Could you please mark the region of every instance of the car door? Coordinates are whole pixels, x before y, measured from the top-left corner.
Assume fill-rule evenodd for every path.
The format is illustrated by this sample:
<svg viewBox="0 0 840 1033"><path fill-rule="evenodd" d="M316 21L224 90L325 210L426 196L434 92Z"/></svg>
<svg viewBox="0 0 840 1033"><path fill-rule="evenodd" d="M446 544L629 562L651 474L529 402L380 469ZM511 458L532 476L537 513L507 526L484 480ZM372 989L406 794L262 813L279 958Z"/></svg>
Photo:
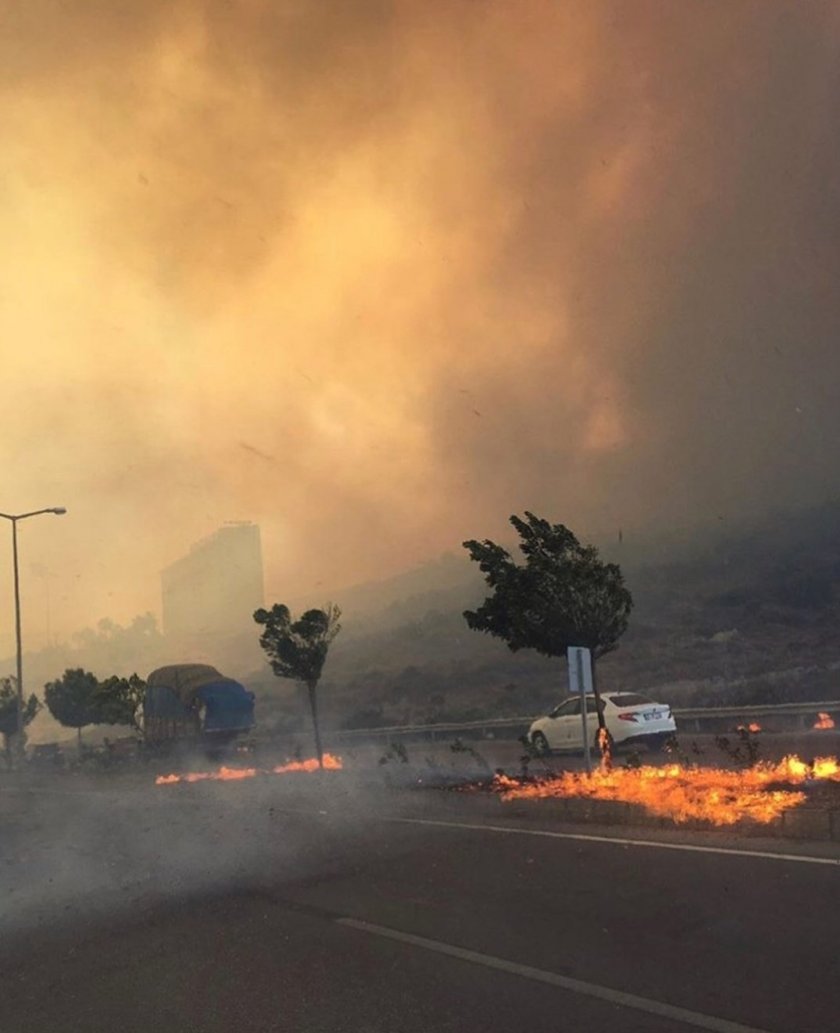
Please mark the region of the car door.
<svg viewBox="0 0 840 1033"><path fill-rule="evenodd" d="M568 750L584 750L584 730L581 721L581 701L579 697L577 708L574 712L574 720L568 722ZM586 696L586 734L590 744L595 743L595 734L598 729L598 710L595 704L595 696Z"/></svg>
<svg viewBox="0 0 840 1033"><path fill-rule="evenodd" d="M548 716L550 720L546 722L543 727L550 749L555 750L569 749L569 729L574 720L573 713L577 716L578 724L580 719L579 699L571 698L566 700L553 710Z"/></svg>

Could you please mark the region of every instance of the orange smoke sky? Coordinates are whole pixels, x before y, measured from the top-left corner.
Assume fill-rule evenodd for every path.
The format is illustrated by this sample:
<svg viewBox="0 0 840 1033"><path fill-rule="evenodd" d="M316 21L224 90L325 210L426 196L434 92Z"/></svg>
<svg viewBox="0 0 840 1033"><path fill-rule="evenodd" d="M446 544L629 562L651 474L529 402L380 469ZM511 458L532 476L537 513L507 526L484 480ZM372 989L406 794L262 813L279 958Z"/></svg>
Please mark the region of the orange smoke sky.
<svg viewBox="0 0 840 1033"><path fill-rule="evenodd" d="M27 626L33 646L44 640L48 572L54 634L159 607L158 571L227 519L252 519L262 526L270 598L311 596L416 564L469 537L500 534L510 513L533 507L591 537L608 529L745 511L767 499L819 494L829 462L821 443L838 425L830 384L820 369L836 339L835 250L825 206L836 205L837 23L830 4L549 2L305 2L194 0L65 4L31 0L7 17L0 42L2 411L0 511L66 505L66 518L41 518L21 529ZM0 563L0 656L12 651L8 570Z"/></svg>

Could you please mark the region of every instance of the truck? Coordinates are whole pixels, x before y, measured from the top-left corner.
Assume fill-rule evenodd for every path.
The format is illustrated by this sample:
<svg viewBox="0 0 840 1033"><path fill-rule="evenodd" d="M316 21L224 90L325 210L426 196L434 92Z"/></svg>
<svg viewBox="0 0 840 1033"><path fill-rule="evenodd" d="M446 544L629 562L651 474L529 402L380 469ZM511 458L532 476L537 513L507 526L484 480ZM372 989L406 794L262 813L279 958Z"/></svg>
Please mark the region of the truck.
<svg viewBox="0 0 840 1033"><path fill-rule="evenodd" d="M213 752L221 751L254 727L255 696L240 683L225 676L211 665L192 663L167 665L152 671L147 678L143 710L144 739L146 746L154 750L165 750L169 747L192 745Z"/></svg>

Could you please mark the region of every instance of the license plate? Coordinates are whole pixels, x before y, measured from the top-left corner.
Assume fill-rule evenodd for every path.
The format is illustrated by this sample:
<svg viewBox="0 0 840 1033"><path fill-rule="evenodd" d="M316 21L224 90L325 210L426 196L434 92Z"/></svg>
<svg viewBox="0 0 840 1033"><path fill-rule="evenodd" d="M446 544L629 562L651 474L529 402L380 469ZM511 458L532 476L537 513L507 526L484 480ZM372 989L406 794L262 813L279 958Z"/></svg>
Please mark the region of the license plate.
<svg viewBox="0 0 840 1033"><path fill-rule="evenodd" d="M659 711L651 711L643 713L644 719L647 721L660 718L661 714Z"/></svg>

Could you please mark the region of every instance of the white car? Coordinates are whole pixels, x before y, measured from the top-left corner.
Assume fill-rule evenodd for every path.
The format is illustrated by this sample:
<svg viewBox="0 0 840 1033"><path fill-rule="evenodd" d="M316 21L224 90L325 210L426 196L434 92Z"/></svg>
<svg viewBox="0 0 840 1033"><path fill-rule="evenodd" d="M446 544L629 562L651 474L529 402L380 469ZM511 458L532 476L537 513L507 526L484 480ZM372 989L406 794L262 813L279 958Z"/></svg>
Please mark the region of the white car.
<svg viewBox="0 0 840 1033"><path fill-rule="evenodd" d="M669 705L655 702L639 694L631 692L604 692L600 694L603 707L605 724L615 746L644 743L650 751L659 751L676 732L676 724ZM530 728L528 738L538 752L546 754L556 751L583 751L582 738L581 697L574 696L566 699L547 715L534 721ZM594 695L587 695L587 739L591 748L595 748L598 726Z"/></svg>

